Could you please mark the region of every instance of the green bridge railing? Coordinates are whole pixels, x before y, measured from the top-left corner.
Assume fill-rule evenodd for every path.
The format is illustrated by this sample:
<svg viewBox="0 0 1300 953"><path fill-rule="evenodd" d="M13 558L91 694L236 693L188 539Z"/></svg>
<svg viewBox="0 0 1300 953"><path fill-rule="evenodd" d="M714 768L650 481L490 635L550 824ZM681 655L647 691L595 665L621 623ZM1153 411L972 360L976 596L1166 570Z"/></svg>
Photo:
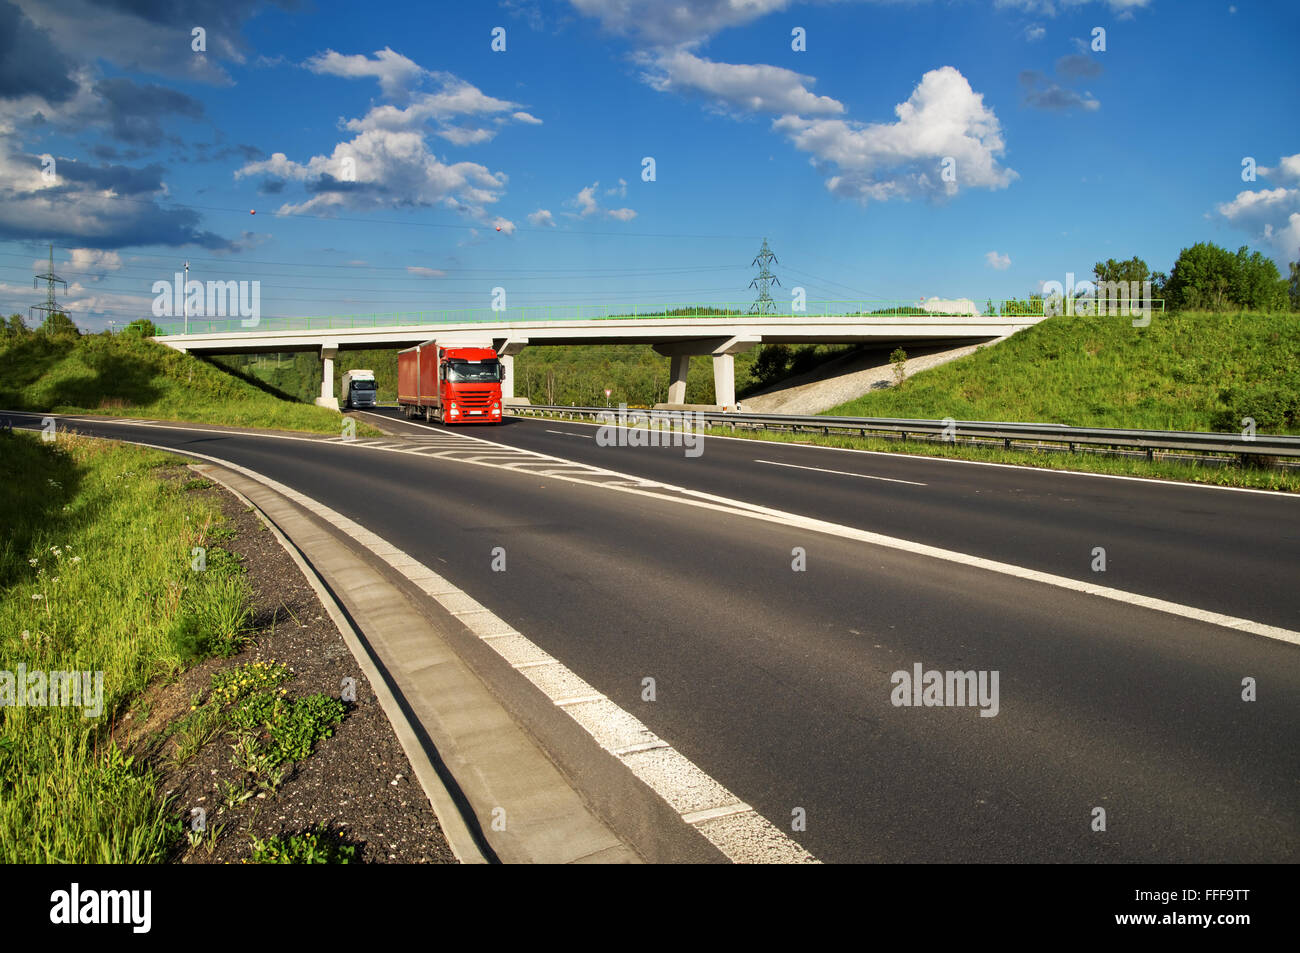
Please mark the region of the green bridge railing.
<svg viewBox="0 0 1300 953"><path fill-rule="evenodd" d="M153 320L161 335L337 330L449 324L491 324L529 322L567 322L583 320L622 320L689 317L728 317L785 318L798 321L819 317L948 317L972 319L1004 317L1044 317L1044 306L1036 300L1032 305L1020 300L1001 301L976 313L887 299L809 301L804 310L759 314L752 311L752 304L655 305L528 305L497 311L489 309L453 309L322 316L262 317L253 325L238 317L191 316L185 319ZM1163 312L1163 300L1148 301L1154 311Z"/></svg>

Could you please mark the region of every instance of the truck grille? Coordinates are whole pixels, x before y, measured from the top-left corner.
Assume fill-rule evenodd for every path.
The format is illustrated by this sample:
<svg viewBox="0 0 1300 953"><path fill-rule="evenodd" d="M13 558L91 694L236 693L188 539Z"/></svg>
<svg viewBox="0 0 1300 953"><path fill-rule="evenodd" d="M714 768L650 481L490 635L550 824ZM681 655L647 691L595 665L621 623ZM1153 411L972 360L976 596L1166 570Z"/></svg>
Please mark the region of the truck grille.
<svg viewBox="0 0 1300 953"><path fill-rule="evenodd" d="M464 408L481 409L488 409L493 402L493 392L489 389L461 389L457 394L456 399Z"/></svg>

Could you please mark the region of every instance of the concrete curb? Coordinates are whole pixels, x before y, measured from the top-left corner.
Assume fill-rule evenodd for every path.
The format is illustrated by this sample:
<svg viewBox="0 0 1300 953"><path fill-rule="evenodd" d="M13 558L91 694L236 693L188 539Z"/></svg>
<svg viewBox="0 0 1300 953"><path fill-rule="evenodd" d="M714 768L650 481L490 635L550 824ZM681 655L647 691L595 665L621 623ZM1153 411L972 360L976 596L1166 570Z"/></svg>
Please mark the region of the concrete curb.
<svg viewBox="0 0 1300 953"><path fill-rule="evenodd" d="M357 664L369 682L438 819L441 828L455 857L462 864L485 864L489 862L466 822L453 796L443 783L436 767L417 738L414 730L386 681L366 651L361 639L339 604L309 563L275 523L247 497L223 478L221 468L206 464L191 464L190 469L219 484L253 511L291 557L333 621Z"/></svg>
<svg viewBox="0 0 1300 953"><path fill-rule="evenodd" d="M457 854L470 862L568 863L573 862L640 862L640 858L589 807L552 761L448 642L447 620L420 606L423 593L414 601L377 565L371 565L365 554L372 548L339 533L338 528L260 479L213 462L193 468L231 490L278 528L324 592L318 591L353 653L378 694L382 685L393 705L384 707Z"/></svg>

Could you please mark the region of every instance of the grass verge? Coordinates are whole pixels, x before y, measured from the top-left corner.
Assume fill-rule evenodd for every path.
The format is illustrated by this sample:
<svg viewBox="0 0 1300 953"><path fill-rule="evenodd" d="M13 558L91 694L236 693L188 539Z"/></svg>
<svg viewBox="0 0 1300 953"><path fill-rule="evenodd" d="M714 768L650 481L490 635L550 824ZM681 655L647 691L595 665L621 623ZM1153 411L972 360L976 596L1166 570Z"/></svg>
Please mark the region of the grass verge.
<svg viewBox="0 0 1300 953"><path fill-rule="evenodd" d="M0 498L0 780L0 857L7 863L134 863L162 861L182 830L158 795L155 772L123 753L111 739L113 722L152 679L172 676L202 655L236 651L247 620L248 587L238 572L194 572L195 548L208 549L222 518L212 505L182 488L180 480L159 480L157 469L177 465L179 459L160 452L61 433L49 443L32 434L17 432L0 435L0 477L7 490ZM51 673L77 673L75 697L66 680L55 693Z"/></svg>

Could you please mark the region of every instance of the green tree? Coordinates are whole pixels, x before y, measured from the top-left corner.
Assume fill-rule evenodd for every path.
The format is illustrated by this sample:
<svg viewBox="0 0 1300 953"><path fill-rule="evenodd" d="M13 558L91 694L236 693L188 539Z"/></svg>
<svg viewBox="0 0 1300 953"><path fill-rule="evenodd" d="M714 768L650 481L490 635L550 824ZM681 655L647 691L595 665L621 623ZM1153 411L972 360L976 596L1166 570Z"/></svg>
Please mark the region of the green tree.
<svg viewBox="0 0 1300 953"><path fill-rule="evenodd" d="M26 324L22 315L18 313L12 313L7 322L0 321L0 330L4 339L11 340L27 336L32 333Z"/></svg>
<svg viewBox="0 0 1300 953"><path fill-rule="evenodd" d="M149 319L138 319L128 324L121 333L144 337L152 337L158 335L158 330L155 324Z"/></svg>
<svg viewBox="0 0 1300 953"><path fill-rule="evenodd" d="M1221 310L1232 308L1265 311L1283 310L1287 305L1288 284L1280 275L1274 263L1259 252L1250 253L1245 245L1234 254L1212 243L1198 243L1181 251L1164 287L1163 294L1171 308L1195 310Z"/></svg>
<svg viewBox="0 0 1300 953"><path fill-rule="evenodd" d="M1145 261L1136 256L1126 261L1117 261L1112 258L1104 262L1098 262L1094 267L1094 279L1099 284L1105 282L1136 282L1139 286L1151 278L1151 272Z"/></svg>
<svg viewBox="0 0 1300 953"><path fill-rule="evenodd" d="M79 336L80 331L76 324L65 314L61 312L49 312L40 326L40 333L50 337Z"/></svg>

